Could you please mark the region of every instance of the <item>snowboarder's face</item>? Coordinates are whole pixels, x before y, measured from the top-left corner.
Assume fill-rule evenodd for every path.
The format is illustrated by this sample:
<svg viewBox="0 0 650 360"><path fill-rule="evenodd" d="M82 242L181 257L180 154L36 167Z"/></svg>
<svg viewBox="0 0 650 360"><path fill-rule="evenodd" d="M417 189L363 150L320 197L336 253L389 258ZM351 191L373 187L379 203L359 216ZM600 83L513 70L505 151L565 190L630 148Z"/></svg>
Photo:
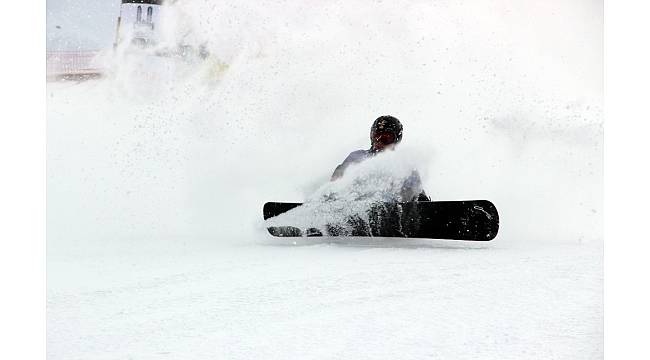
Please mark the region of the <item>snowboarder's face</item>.
<svg viewBox="0 0 650 360"><path fill-rule="evenodd" d="M394 149L395 145L395 140L396 138L394 134L389 132L377 132L373 138L372 146L373 150L378 151L382 151L388 149Z"/></svg>

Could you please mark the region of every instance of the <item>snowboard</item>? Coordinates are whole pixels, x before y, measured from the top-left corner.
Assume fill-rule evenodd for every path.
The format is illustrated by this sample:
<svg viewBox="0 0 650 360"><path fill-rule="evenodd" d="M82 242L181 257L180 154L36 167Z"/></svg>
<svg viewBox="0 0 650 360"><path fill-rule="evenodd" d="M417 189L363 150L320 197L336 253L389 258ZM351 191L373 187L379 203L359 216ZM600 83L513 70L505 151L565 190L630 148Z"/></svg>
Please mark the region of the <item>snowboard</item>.
<svg viewBox="0 0 650 360"><path fill-rule="evenodd" d="M318 229L314 228L302 229L292 226L270 226L266 228L271 235L279 237L326 236L355 236L421 238L475 241L489 241L496 237L499 227L499 218L497 210L492 202L485 200L468 200L464 201L432 201L389 203L377 203L368 209L366 220L358 216L349 218L346 225L329 225L324 229ZM299 203L266 202L263 208L263 215L265 220L294 209L303 204Z"/></svg>

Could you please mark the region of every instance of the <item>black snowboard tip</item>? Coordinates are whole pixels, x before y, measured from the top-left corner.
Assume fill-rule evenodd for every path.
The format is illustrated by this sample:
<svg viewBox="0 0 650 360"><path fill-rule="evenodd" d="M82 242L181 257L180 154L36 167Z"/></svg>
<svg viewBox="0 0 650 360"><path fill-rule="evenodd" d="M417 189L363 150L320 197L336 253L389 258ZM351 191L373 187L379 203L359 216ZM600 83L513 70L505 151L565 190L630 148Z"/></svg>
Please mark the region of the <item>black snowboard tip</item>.
<svg viewBox="0 0 650 360"><path fill-rule="evenodd" d="M303 204L301 203L292 203L270 202L266 202L263 207L263 216L265 220L283 213Z"/></svg>

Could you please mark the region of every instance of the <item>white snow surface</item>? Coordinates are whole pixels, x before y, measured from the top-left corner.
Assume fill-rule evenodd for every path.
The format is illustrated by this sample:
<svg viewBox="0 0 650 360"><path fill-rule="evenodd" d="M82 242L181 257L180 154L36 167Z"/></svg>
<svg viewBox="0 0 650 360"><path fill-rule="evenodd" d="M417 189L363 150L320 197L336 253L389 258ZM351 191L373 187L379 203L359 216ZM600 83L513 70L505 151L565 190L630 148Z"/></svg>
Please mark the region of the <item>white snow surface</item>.
<svg viewBox="0 0 650 360"><path fill-rule="evenodd" d="M197 0L174 3L185 38L205 45L214 56L201 62L106 51L102 58L112 70L103 80L47 84L47 359L422 359L592 359L603 358L602 187L602 3L593 1L379 2L327 2L318 6L296 3L257 2L249 5ZM396 152L380 161L398 163L397 173L418 166L426 192L435 200L489 199L499 208L501 228L496 240L487 243L369 238L276 239L266 234L261 212L264 201L302 201L354 183L352 177L329 185L331 172L351 151L368 147L369 126L377 115L394 114L404 123L404 140ZM168 41L175 41L173 28L167 30Z"/></svg>

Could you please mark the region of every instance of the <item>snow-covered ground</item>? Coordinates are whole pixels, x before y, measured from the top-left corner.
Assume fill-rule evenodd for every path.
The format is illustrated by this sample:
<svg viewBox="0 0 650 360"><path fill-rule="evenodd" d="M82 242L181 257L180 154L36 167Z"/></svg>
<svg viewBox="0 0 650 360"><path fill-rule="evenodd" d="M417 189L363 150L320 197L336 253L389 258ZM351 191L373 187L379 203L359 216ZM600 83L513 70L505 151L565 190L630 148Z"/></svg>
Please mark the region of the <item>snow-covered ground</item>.
<svg viewBox="0 0 650 360"><path fill-rule="evenodd" d="M203 63L186 64L175 60L122 54L107 60L113 70L107 78L81 83L48 83L47 206L47 350L49 359L250 358L287 358L593 359L602 357L602 5L591 1L386 3L334 2L317 7L289 4L231 5L205 1L176 3L195 36L204 40L214 56ZM342 239L334 244L312 239L295 242L270 238L263 229L261 209L265 201L302 201L326 182L333 169L351 151L368 147L368 128L376 116L395 114L406 127L400 150L418 163L426 191L436 200L489 199L500 209L501 234L491 243L380 239Z"/></svg>
<svg viewBox="0 0 650 360"><path fill-rule="evenodd" d="M159 358L224 359L325 359L338 358L361 359L594 359L602 357L602 298L601 247L595 244L511 247L494 244L471 247L441 243L404 248L395 243L364 247L348 245L276 246L251 245L196 248L190 244L176 248L144 248L124 254L51 261L48 288L48 354L51 359L154 359Z"/></svg>

